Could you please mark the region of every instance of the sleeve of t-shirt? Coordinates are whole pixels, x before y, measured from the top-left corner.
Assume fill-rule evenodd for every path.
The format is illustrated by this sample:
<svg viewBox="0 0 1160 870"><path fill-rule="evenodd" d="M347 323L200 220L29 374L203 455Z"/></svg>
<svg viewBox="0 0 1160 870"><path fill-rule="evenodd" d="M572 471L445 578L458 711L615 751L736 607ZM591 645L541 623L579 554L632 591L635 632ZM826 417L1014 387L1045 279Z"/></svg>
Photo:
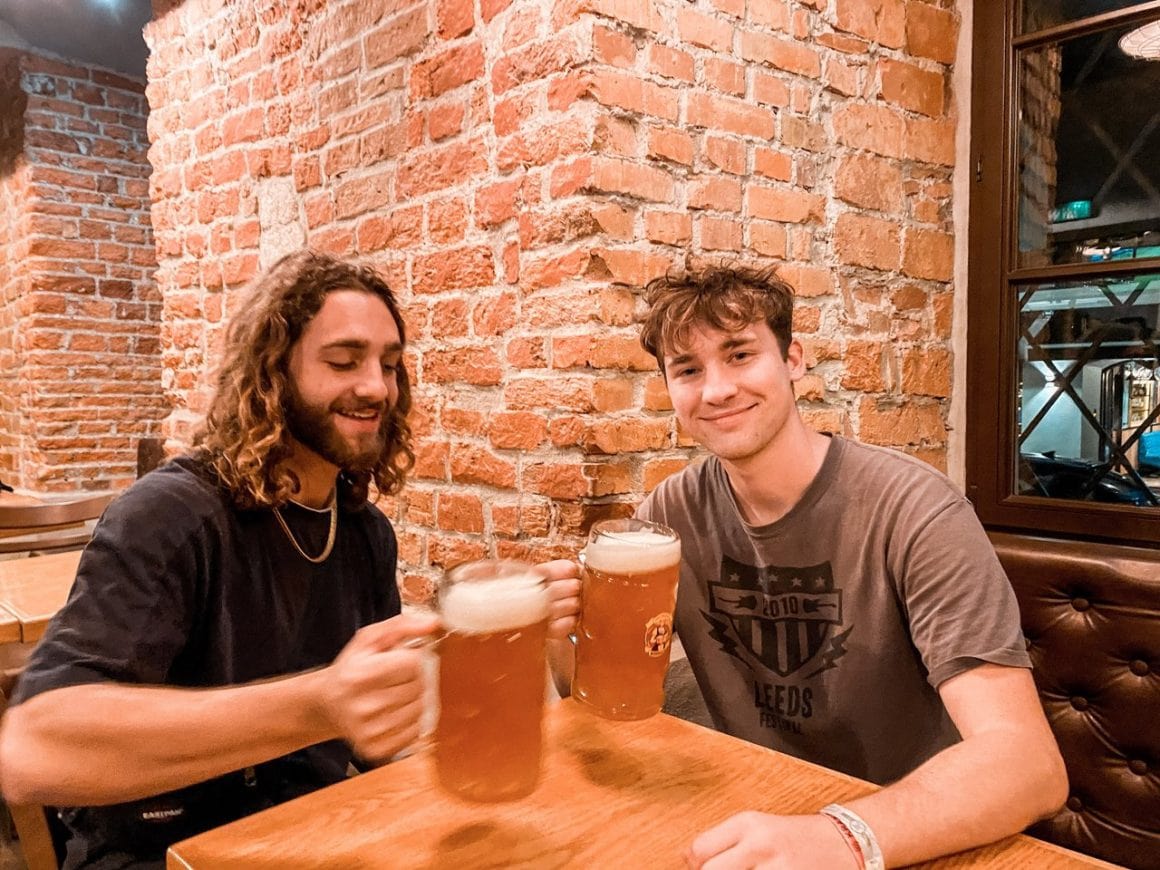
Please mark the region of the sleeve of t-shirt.
<svg viewBox="0 0 1160 870"><path fill-rule="evenodd" d="M928 672L928 680L935 689L947 679L983 663L1017 667L1031 667L1022 633L1017 600L1002 568L968 501L958 496L940 506L936 513L915 525L915 530L891 556L900 586L900 596L909 621L912 639Z"/></svg>
<svg viewBox="0 0 1160 870"><path fill-rule="evenodd" d="M67 602L50 623L18 683L13 700L14 705L49 690L77 685L108 682L162 684L190 633L198 590L212 546L204 530L204 495L191 486L183 486L179 475L154 473L144 478L109 504L79 562L78 573Z"/></svg>

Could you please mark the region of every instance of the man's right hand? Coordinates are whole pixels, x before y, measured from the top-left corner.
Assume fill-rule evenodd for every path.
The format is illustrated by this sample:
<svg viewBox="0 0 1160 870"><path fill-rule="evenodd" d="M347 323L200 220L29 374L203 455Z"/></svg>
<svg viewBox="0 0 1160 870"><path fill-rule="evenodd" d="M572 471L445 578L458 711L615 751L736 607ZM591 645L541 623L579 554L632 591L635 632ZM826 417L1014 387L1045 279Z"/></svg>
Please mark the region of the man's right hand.
<svg viewBox="0 0 1160 870"><path fill-rule="evenodd" d="M435 616L407 614L365 627L356 633L330 666L321 671L320 712L351 746L357 755L372 763L384 762L419 738L425 691L424 653L409 642L429 637L440 624Z"/></svg>

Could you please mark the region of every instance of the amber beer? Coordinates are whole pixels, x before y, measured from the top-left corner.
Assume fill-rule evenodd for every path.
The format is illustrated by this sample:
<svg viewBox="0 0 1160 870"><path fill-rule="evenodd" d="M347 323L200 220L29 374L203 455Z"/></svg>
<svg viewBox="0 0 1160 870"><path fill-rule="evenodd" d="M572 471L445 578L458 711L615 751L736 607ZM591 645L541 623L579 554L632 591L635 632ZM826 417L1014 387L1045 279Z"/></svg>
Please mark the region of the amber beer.
<svg viewBox="0 0 1160 870"><path fill-rule="evenodd" d="M548 600L545 576L532 567L518 561L473 562L450 571L439 589L439 606L445 633L438 642L440 712L434 735L434 758L438 780L449 791L470 801L494 802L520 798L533 792L540 774L543 712L546 689L546 647Z"/></svg>
<svg viewBox="0 0 1160 870"><path fill-rule="evenodd" d="M625 720L646 718L660 711L664 700L663 683L669 661L680 558L680 541L675 532L662 525L631 519L597 522L581 557L584 566L581 613L576 633L576 661L572 695L603 717Z"/></svg>

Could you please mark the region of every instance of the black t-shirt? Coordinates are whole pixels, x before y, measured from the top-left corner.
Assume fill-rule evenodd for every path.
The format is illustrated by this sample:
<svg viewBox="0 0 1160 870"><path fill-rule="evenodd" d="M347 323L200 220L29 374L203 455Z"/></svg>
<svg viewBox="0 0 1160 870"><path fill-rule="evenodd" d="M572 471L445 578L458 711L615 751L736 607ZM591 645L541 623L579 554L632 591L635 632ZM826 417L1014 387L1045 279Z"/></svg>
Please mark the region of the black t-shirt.
<svg viewBox="0 0 1160 870"><path fill-rule="evenodd" d="M373 505L340 510L333 552L322 564L313 564L298 554L270 510L237 511L210 471L192 458L179 458L144 477L109 505L81 559L77 578L66 605L51 622L16 688L13 705L51 689L102 682L214 688L295 673L330 663L359 627L399 614L400 601L395 580L397 548L392 526ZM165 848L180 839L342 779L352 756L348 745L334 740L188 788L129 804L67 809L61 815L72 834L66 868L163 867ZM330 527L330 510L316 511L290 503L281 512L306 554L322 553Z"/></svg>

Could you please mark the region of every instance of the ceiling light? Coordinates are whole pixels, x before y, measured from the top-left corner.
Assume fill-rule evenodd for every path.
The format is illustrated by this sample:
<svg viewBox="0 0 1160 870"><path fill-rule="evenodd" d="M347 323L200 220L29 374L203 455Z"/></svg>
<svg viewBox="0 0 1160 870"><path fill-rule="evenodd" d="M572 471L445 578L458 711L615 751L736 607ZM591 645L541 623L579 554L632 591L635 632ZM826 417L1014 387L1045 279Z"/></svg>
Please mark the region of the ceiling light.
<svg viewBox="0 0 1160 870"><path fill-rule="evenodd" d="M1125 34L1119 41L1119 47L1127 54L1134 57L1151 60L1160 60L1160 18Z"/></svg>

